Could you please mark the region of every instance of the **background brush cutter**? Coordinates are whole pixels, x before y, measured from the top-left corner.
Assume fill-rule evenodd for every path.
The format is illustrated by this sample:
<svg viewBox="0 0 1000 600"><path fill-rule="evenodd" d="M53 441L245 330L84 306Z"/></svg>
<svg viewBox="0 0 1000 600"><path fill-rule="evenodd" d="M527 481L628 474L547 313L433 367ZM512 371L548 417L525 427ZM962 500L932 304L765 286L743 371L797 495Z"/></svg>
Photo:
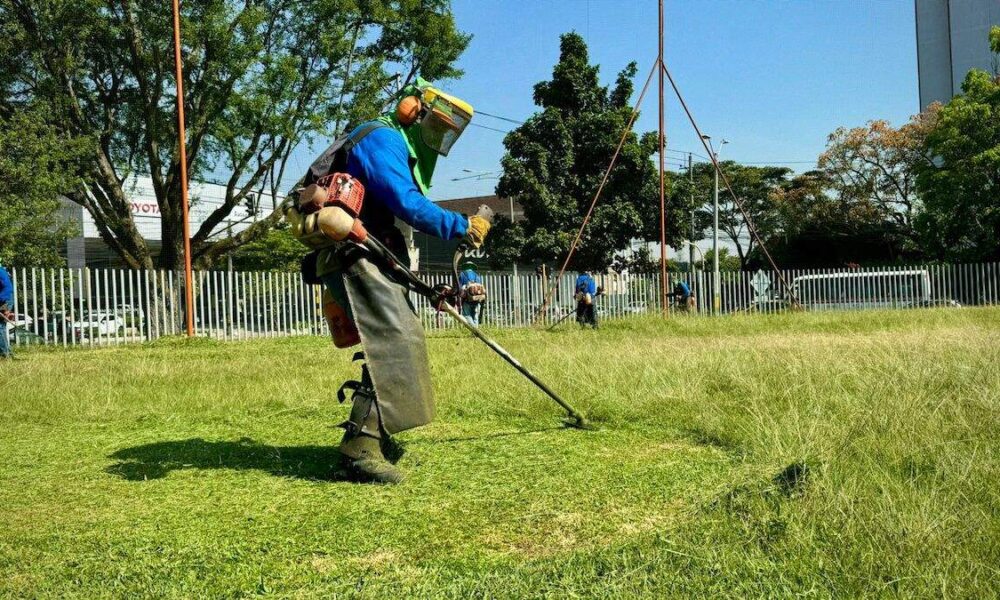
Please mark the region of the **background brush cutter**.
<svg viewBox="0 0 1000 600"><path fill-rule="evenodd" d="M563 315L560 319L551 325L548 329L550 331L554 330L557 326L566 321L570 316L576 316L576 312L574 310L570 310L567 314ZM597 292L593 297L593 301L596 302L597 298L601 297L604 293L604 289L598 286Z"/></svg>
<svg viewBox="0 0 1000 600"><path fill-rule="evenodd" d="M349 241L362 246L393 280L427 299L439 310L448 314L523 375L567 412L568 418L564 421L567 426L583 429L592 428L581 412L560 397L548 386L526 368L508 352L474 325L468 322L449 301L458 293L457 276L454 287L443 286L433 287L422 280L399 261L397 257L379 241L368 234L353 208L329 204L315 214L314 225L327 236L338 241ZM465 248L461 246L456 252L454 263L456 265Z"/></svg>

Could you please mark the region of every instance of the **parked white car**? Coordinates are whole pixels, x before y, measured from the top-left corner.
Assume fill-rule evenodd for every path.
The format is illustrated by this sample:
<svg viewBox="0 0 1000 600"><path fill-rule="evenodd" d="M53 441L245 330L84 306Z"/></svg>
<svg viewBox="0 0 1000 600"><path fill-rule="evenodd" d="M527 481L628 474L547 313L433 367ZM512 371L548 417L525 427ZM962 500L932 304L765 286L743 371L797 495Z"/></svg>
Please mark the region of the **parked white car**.
<svg viewBox="0 0 1000 600"><path fill-rule="evenodd" d="M73 323L74 332L80 337L89 337L108 336L121 334L125 332L126 324L125 318L121 315L113 312L99 311L91 311Z"/></svg>
<svg viewBox="0 0 1000 600"><path fill-rule="evenodd" d="M5 331L9 338L13 340L13 333L16 328L23 331L31 331L34 321L29 315L15 315L13 322L8 321L0 316L0 321L3 321Z"/></svg>
<svg viewBox="0 0 1000 600"><path fill-rule="evenodd" d="M15 315L13 326L19 328L30 330L34 324L34 320L31 316L27 315Z"/></svg>

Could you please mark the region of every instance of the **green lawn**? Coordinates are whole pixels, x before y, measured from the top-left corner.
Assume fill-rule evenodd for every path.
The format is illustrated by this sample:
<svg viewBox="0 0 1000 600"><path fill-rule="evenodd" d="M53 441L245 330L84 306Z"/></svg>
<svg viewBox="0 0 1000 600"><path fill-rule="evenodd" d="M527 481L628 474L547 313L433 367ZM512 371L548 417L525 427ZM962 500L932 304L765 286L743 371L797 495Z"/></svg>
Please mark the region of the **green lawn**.
<svg viewBox="0 0 1000 600"><path fill-rule="evenodd" d="M144 346L62 351L31 350L0 366L0 416L0 596L13 597L490 597L851 596L994 597L1000 587L1000 310L972 309L843 314L797 314L713 319L641 319L608 323L599 331L495 331L497 339L600 425L594 433L560 428L560 410L481 344L456 331L433 335L429 342L439 410L433 425L400 435L407 482L397 487L363 486L329 479L346 407L336 404L335 389L352 371L349 354L318 338L234 343L168 340Z"/></svg>

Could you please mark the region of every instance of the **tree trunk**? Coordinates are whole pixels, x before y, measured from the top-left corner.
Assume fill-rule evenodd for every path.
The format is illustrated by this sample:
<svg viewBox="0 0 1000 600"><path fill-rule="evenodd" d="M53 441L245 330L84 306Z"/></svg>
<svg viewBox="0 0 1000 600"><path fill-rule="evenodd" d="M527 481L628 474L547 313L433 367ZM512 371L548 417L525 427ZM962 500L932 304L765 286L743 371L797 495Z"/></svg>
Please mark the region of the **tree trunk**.
<svg viewBox="0 0 1000 600"><path fill-rule="evenodd" d="M174 220L163 220L161 223L161 241L162 245L156 263L158 268L174 271L180 271L184 269L183 238L183 226L181 222Z"/></svg>
<svg viewBox="0 0 1000 600"><path fill-rule="evenodd" d="M746 270L747 267L748 253L744 251L742 246L738 241L734 239L734 241L740 262L740 267L741 271Z"/></svg>

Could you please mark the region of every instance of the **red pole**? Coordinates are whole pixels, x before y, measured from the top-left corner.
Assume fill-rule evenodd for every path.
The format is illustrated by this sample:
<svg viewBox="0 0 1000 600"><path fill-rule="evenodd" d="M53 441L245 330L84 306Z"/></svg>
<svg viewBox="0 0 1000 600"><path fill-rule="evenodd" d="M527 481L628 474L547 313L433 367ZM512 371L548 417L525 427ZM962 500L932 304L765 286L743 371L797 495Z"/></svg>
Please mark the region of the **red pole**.
<svg viewBox="0 0 1000 600"><path fill-rule="evenodd" d="M185 275L185 314L186 332L188 337L194 337L193 310L193 283L191 253L187 169L185 119L184 112L183 75L180 30L180 17L179 0L173 0L173 26L175 53L177 107L178 117L178 127L181 193L184 247Z"/></svg>
<svg viewBox="0 0 1000 600"><path fill-rule="evenodd" d="M664 29L664 0L659 0L659 26L658 35L659 51L657 60L659 67L659 177L660 199L660 246L661 268L661 307L664 315L668 315L666 269L665 222L665 193L664 170L665 138L664 111Z"/></svg>

